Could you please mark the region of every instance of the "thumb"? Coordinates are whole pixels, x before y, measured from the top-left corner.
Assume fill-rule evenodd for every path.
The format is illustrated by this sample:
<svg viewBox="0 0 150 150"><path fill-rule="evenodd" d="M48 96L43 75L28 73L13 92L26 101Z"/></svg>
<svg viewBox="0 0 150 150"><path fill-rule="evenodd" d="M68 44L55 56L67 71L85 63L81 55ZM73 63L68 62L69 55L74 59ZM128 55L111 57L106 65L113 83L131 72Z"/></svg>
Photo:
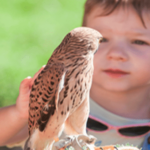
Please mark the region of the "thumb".
<svg viewBox="0 0 150 150"><path fill-rule="evenodd" d="M19 89L19 94L22 94L20 95L25 94L26 94L30 91L31 87L30 87L32 80L32 78L30 76L26 78L21 82Z"/></svg>
<svg viewBox="0 0 150 150"><path fill-rule="evenodd" d="M41 72L45 67L45 65L41 67L38 72L36 72L32 79L31 86L32 86L35 80Z"/></svg>

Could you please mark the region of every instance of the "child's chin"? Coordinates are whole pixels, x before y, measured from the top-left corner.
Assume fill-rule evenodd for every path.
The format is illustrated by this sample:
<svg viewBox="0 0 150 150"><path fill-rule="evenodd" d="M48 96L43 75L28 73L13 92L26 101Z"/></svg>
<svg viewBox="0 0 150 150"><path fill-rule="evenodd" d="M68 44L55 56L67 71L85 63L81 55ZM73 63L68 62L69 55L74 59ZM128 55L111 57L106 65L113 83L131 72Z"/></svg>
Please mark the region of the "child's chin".
<svg viewBox="0 0 150 150"><path fill-rule="evenodd" d="M126 92L130 90L130 89L127 85L117 84L107 84L102 86L105 90L115 92Z"/></svg>

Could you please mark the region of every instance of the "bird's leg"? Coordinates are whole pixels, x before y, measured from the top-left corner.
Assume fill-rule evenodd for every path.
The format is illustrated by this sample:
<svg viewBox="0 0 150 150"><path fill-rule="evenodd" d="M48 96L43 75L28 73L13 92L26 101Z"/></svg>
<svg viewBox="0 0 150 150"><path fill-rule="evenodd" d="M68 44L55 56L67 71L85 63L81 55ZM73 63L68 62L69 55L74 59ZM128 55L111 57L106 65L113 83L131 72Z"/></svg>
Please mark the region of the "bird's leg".
<svg viewBox="0 0 150 150"><path fill-rule="evenodd" d="M79 134L83 134L86 135L86 125L89 114L89 98L87 97L75 111L76 112L73 112L66 121L65 124L65 130L66 134L71 135Z"/></svg>

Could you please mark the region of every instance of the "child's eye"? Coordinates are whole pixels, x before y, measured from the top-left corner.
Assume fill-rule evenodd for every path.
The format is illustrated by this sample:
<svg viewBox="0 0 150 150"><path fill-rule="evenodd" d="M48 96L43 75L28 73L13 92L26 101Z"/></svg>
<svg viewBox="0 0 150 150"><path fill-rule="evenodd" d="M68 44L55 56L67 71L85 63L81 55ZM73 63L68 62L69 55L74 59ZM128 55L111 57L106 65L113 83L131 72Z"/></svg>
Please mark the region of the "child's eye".
<svg viewBox="0 0 150 150"><path fill-rule="evenodd" d="M133 44L144 45L150 45L148 43L140 40L136 40L132 42Z"/></svg>
<svg viewBox="0 0 150 150"><path fill-rule="evenodd" d="M103 42L107 42L108 40L106 38L102 38L100 42L102 43Z"/></svg>

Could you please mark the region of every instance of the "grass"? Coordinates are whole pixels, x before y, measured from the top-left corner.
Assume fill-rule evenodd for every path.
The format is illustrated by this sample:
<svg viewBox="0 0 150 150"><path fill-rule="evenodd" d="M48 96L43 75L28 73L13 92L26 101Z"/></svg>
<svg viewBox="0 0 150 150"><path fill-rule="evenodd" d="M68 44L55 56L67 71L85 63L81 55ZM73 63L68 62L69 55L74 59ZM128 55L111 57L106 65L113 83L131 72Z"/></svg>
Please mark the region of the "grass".
<svg viewBox="0 0 150 150"><path fill-rule="evenodd" d="M21 81L28 76L32 76L46 63L53 51L59 44L65 35L71 30L76 27L81 26L82 19L83 13L83 7L86 0L22 0L13 0L9 1L0 1L0 21L1 19L0 28L0 107L10 105L15 103L19 92L19 86Z"/></svg>

